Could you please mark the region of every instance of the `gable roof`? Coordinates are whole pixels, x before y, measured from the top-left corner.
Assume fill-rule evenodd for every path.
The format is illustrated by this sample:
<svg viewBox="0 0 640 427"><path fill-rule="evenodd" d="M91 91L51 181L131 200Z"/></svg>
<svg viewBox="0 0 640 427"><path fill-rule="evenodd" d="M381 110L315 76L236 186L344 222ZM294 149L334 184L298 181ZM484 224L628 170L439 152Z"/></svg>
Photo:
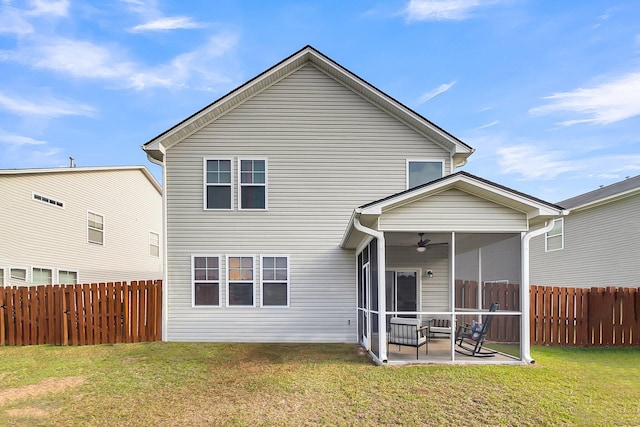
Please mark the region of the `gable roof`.
<svg viewBox="0 0 640 427"><path fill-rule="evenodd" d="M457 189L478 197L526 214L529 225L567 214L562 207L479 177L464 171L461 171L430 182L363 205L355 209L342 239L341 246L347 247L354 242L352 234L355 230L354 223L355 217L362 217L369 218L367 223L376 223L370 219L378 217L385 212L410 203L441 193L450 189Z"/></svg>
<svg viewBox="0 0 640 427"><path fill-rule="evenodd" d="M557 203L570 210L578 210L610 202L636 193L640 193L640 175L609 185L568 199Z"/></svg>
<svg viewBox="0 0 640 427"><path fill-rule="evenodd" d="M162 195L162 187L147 168L144 166L112 166L110 167L69 167L47 168L17 169L0 169L0 176L5 175L18 175L41 174L56 174L71 173L94 172L106 172L138 170L146 177L154 188Z"/></svg>
<svg viewBox="0 0 640 427"><path fill-rule="evenodd" d="M393 115L420 133L429 137L450 152L458 164L463 164L467 157L473 153L474 149L424 117L380 90L326 56L311 46L308 45L295 53L182 121L144 144L142 148L153 159L161 161L166 150L247 100L307 64L312 64L331 77L375 105Z"/></svg>

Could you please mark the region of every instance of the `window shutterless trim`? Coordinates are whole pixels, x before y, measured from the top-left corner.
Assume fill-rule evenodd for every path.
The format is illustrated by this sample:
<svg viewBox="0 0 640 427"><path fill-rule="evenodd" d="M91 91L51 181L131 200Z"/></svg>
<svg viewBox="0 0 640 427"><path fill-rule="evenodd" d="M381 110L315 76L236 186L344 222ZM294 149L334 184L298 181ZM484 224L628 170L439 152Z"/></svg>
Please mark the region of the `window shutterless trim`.
<svg viewBox="0 0 640 427"><path fill-rule="evenodd" d="M237 160L237 173L238 191L237 198L238 210L247 211L264 211L268 210L268 157L239 157ZM265 171L264 169L265 178L264 183L242 183L242 174L241 165L242 161L264 161ZM242 208L242 187L264 187L264 208Z"/></svg>
<svg viewBox="0 0 640 427"><path fill-rule="evenodd" d="M552 235L549 234L553 229L549 232L545 233L545 252L552 252L564 249L564 218L558 218L554 220L554 229L556 223L560 223L560 228L559 233ZM557 248L549 249L548 244L549 240L556 237L560 237L560 247Z"/></svg>
<svg viewBox="0 0 640 427"><path fill-rule="evenodd" d="M56 284L61 284L60 281L60 272L67 273L75 273L76 279L76 283L74 284L79 284L81 283L79 270L66 268L58 268L55 275L57 280L53 283Z"/></svg>
<svg viewBox="0 0 640 427"><path fill-rule="evenodd" d="M101 214L94 211L87 210L86 220L86 224L85 224L87 232L87 243L101 246L105 246L106 237L105 228L105 216ZM102 228L103 229L99 230L93 227L90 227L89 222L89 215L91 214L101 217L102 221ZM102 242L98 242L90 240L90 230L94 230L102 232Z"/></svg>
<svg viewBox="0 0 640 427"><path fill-rule="evenodd" d="M409 168L410 163L441 163L441 174L439 178L444 177L445 171L445 159L439 158L407 158L405 165L405 188L409 190L410 178L410 166Z"/></svg>
<svg viewBox="0 0 640 427"><path fill-rule="evenodd" d="M203 209L207 211L230 211L234 209L234 168L234 157L203 157ZM229 161L230 167L230 183L207 183L207 161ZM229 208L208 208L208 186L229 187L230 189L230 193Z"/></svg>
<svg viewBox="0 0 640 427"><path fill-rule="evenodd" d="M256 257L253 255L232 254L234 255L226 255L226 283L225 287L226 291L226 306L236 308L243 308L256 307ZM232 269L230 265L230 258L252 258L252 277L251 281L247 280L230 280L230 272ZM229 300L230 298L230 284L242 284L245 283L250 283L252 287L252 305L243 305L235 304L231 305Z"/></svg>
<svg viewBox="0 0 640 427"><path fill-rule="evenodd" d="M221 255L213 254L191 254L191 302L193 308L217 308L222 307L222 284L223 270L222 261L223 257ZM195 258L218 258L218 280L196 280L195 275ZM196 304L196 281L199 283L203 283L218 284L218 305L210 305Z"/></svg>
<svg viewBox="0 0 640 427"><path fill-rule="evenodd" d="M54 268L49 267L33 266L30 268L31 272L31 278L30 282L36 285L35 281L35 277L34 270L47 271L50 273L49 276L49 283L38 283L36 284L41 285L54 284L55 275L54 274Z"/></svg>
<svg viewBox="0 0 640 427"><path fill-rule="evenodd" d="M266 308L290 308L290 256L288 255L274 254L276 255L268 254L260 255L260 306ZM286 269L287 275L286 280L274 280L264 281L264 258L286 258ZM286 282L287 289L286 296L286 305L264 305L264 284L277 284Z"/></svg>

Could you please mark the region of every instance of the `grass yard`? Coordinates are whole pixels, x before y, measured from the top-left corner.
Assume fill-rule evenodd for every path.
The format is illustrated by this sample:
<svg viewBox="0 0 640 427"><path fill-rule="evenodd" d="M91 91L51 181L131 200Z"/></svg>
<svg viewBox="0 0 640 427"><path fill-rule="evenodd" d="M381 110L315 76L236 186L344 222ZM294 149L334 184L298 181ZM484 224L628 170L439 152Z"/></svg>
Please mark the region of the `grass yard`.
<svg viewBox="0 0 640 427"><path fill-rule="evenodd" d="M532 366L434 366L376 367L353 345L195 344L154 342L150 343L70 347L37 346L0 348L0 424L23 426L109 426L276 425L511 425L515 426L566 425L640 425L640 349L575 349L534 347L532 352L537 362Z"/></svg>

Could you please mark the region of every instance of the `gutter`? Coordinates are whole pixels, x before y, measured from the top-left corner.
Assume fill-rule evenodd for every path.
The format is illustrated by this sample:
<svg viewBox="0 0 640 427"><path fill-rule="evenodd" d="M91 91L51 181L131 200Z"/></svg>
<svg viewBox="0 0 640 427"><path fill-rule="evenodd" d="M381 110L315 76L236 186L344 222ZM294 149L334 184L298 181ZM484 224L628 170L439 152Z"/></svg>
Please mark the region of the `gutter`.
<svg viewBox="0 0 640 427"><path fill-rule="evenodd" d="M167 209L166 186L166 169L164 166L164 162L153 157L147 152L147 159L151 162L161 167L162 171L162 245L162 264L163 268L162 281L162 341L168 341L168 334L167 330L168 326L168 295L167 288L168 284L167 280L168 276L167 267L167 228L166 213Z"/></svg>
<svg viewBox="0 0 640 427"><path fill-rule="evenodd" d="M384 233L367 227L360 223L359 218L362 211L359 208L354 211L353 224L356 229L377 239L378 283L378 331L386 331L386 315L382 315L386 312L386 299L385 295L386 291L386 259L385 240ZM386 343L382 341L386 339L386 334L378 334L379 346L378 344L379 352L378 358L385 364L387 361L387 354Z"/></svg>
<svg viewBox="0 0 640 427"><path fill-rule="evenodd" d="M530 311L530 276L529 272L530 264L530 240L534 237L544 234L552 230L554 224L554 220L550 220L540 229L534 230L527 233L522 236L521 264L522 268L521 293L521 307ZM520 328L521 332L522 357L525 362L532 364L536 361L531 357L530 350L530 324L521 321Z"/></svg>

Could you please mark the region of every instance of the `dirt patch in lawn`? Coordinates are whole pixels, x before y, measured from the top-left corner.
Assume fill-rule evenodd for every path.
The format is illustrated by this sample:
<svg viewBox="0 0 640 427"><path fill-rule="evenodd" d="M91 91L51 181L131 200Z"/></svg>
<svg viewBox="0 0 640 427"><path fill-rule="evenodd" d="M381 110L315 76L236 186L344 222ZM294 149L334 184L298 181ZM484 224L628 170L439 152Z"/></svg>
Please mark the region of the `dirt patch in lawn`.
<svg viewBox="0 0 640 427"><path fill-rule="evenodd" d="M36 384L2 390L0 390L0 406L15 401L42 395L62 392L70 388L81 386L86 381L86 377L73 376L69 377L46 378Z"/></svg>

